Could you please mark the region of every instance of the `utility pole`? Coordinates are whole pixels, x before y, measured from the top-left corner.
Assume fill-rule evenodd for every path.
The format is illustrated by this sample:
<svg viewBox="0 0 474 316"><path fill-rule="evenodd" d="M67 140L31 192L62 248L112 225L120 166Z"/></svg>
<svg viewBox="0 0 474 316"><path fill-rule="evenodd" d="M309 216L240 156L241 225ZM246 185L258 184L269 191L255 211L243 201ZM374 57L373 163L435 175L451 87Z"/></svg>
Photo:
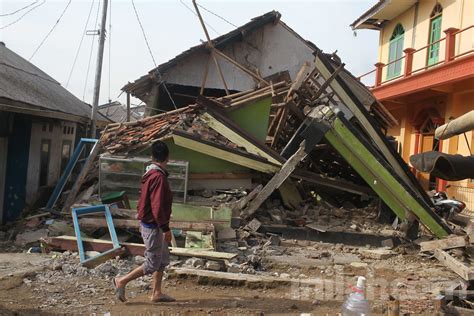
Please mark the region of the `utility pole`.
<svg viewBox="0 0 474 316"><path fill-rule="evenodd" d="M107 14L108 0L103 0L103 7L102 12L101 27L99 33L99 43L97 61L95 79L94 91L92 108L91 117L91 138L96 138L96 129L97 113L100 91L101 77L102 71L103 55L104 51L106 24Z"/></svg>
<svg viewBox="0 0 474 316"><path fill-rule="evenodd" d="M126 97L126 105L127 109L126 120L128 122L130 122L130 93L127 92Z"/></svg>

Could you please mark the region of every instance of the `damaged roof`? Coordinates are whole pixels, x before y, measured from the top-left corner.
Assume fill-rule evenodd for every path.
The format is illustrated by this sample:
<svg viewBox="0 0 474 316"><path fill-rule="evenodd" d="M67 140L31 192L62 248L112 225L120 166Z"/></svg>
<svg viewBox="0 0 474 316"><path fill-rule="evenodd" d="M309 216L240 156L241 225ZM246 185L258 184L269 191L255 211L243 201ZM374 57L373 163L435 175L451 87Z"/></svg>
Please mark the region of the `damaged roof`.
<svg viewBox="0 0 474 316"><path fill-rule="evenodd" d="M214 47L220 49L233 42L240 41L243 37L252 32L267 24L279 22L281 15L278 11L272 11L254 18L249 22L244 25L233 30L212 40ZM174 66L183 59L199 51L206 50L207 43L202 43L186 50L170 60L149 71L148 74L143 76L131 83L126 84L121 90L133 94L137 88L144 85L146 86L158 80L157 70L162 74Z"/></svg>
<svg viewBox="0 0 474 316"><path fill-rule="evenodd" d="M172 139L176 145L184 147L222 159L264 172L276 171L284 160L281 156L257 140L226 117L225 112L232 106L202 97L195 104L172 111L150 117L134 122L111 124L105 130L101 138L101 143L106 152L113 154L135 154L146 150L154 141ZM227 155L221 155L224 151Z"/></svg>
<svg viewBox="0 0 474 316"><path fill-rule="evenodd" d="M418 0L406 0L402 1L398 0L380 0L358 18L350 25L353 30L360 29L369 29L380 30L386 22L398 16L407 10L415 4Z"/></svg>
<svg viewBox="0 0 474 316"><path fill-rule="evenodd" d="M16 102L20 102L26 108L56 112L68 115L71 119L82 120L88 120L91 113L91 106L80 100L67 90L61 84L37 67L8 48L7 48L3 42L0 45L0 98L3 99L2 103L9 103L8 108L15 106L18 107Z"/></svg>

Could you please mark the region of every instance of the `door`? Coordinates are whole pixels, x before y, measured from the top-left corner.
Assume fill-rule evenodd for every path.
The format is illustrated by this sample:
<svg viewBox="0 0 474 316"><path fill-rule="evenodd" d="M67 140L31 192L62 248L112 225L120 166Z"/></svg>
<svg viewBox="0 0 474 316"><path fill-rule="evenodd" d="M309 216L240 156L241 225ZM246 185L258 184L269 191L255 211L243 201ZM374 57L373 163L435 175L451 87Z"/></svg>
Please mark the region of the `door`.
<svg viewBox="0 0 474 316"><path fill-rule="evenodd" d="M397 24L394 30L390 39L389 46L389 54L387 70L387 80L398 76L401 74L402 64L402 60L398 60L403 56L404 34L404 30L401 24Z"/></svg>
<svg viewBox="0 0 474 316"><path fill-rule="evenodd" d="M3 222L3 213L4 205L3 207L4 202L5 184L6 163L7 161L7 152L8 138L6 137L0 137L0 224L4 223Z"/></svg>
<svg viewBox="0 0 474 316"><path fill-rule="evenodd" d="M439 40L441 35L441 20L442 16L437 16L431 20L429 43L430 44L431 44ZM438 62L439 54L440 42L438 42L428 47L428 65L432 65Z"/></svg>
<svg viewBox="0 0 474 316"><path fill-rule="evenodd" d="M43 139L41 142L40 161L39 183L39 187L46 186L48 185L49 171L50 154L51 148L51 140L47 139Z"/></svg>

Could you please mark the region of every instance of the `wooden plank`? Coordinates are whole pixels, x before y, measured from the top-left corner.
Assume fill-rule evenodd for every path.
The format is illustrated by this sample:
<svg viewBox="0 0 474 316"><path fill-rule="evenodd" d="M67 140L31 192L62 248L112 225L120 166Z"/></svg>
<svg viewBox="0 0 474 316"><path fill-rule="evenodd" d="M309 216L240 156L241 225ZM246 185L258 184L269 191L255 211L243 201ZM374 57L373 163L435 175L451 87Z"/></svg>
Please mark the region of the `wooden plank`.
<svg viewBox="0 0 474 316"><path fill-rule="evenodd" d="M265 186L262 190L257 196L242 213L243 218L247 218L257 211L260 206L271 194L275 189L279 188L281 184L285 181L294 170L300 161L301 161L308 155L305 151L304 144L304 140L300 145L299 149L287 161L283 166L272 178Z"/></svg>
<svg viewBox="0 0 474 316"><path fill-rule="evenodd" d="M434 251L434 255L440 262L467 281L473 280L474 278L474 272L467 266L453 257L451 255L444 251L439 249L435 249Z"/></svg>
<svg viewBox="0 0 474 316"><path fill-rule="evenodd" d="M288 108L286 107L285 107L281 109L282 111L277 124L275 131L273 135L273 139L271 143L271 147L274 147L278 142L280 133L285 126L286 124L289 112Z"/></svg>
<svg viewBox="0 0 474 316"><path fill-rule="evenodd" d="M170 228L175 229L184 230L207 231L212 231L213 227L212 223L194 222L170 221ZM79 219L79 223L81 227L98 228L107 227L106 219L104 218L83 217ZM139 221L135 219L113 219L114 224L115 228L130 228L139 229L140 225Z"/></svg>
<svg viewBox="0 0 474 316"><path fill-rule="evenodd" d="M216 57L215 50L216 49L212 49L211 52L211 56L214 62L217 69L222 82L226 93L226 95L228 95L230 94L228 88L222 71L219 63Z"/></svg>
<svg viewBox="0 0 474 316"><path fill-rule="evenodd" d="M427 251L433 251L436 249L449 249L461 247L464 247L469 244L469 237L467 236L450 236L450 237L443 239L429 241L421 242L420 245L421 249L420 250L424 252Z"/></svg>
<svg viewBox="0 0 474 316"><path fill-rule="evenodd" d="M82 263L82 266L89 268L93 268L109 260L110 259L123 255L126 251L127 250L123 247L120 248L112 249L102 254L87 260Z"/></svg>
<svg viewBox="0 0 474 316"><path fill-rule="evenodd" d="M94 146L90 153L88 158L81 171L67 197L66 201L63 206L62 212L69 212L70 206L74 203L78 193L90 170L97 156L101 149L101 140L99 140Z"/></svg>
<svg viewBox="0 0 474 316"><path fill-rule="evenodd" d="M263 188L264 187L260 184L252 190L248 195L235 202L231 207L232 211L236 210L239 211L245 208L250 201L255 198L258 194Z"/></svg>
<svg viewBox="0 0 474 316"><path fill-rule="evenodd" d="M292 93L300 88L306 77L306 73L311 65L307 62L304 62L302 66L298 72L296 77L291 86L285 98L285 101L288 101L290 98Z"/></svg>
<svg viewBox="0 0 474 316"><path fill-rule="evenodd" d="M170 252L172 255L188 257L197 257L215 260L229 260L237 256L237 254L213 251L195 249L177 248L170 247ZM49 237L42 240L51 248L62 250L77 251L77 246L76 237L72 236L60 236L56 237ZM87 251L94 251L103 252L111 249L112 245L111 241L87 238L81 238L83 242L84 248ZM129 243L125 242L120 244L132 255L139 255L143 256L145 248L144 244L136 243Z"/></svg>
<svg viewBox="0 0 474 316"><path fill-rule="evenodd" d="M342 179L334 178L312 172L305 170L300 169L296 169L294 173L292 173L291 177L305 181L315 184L319 186L326 187L337 190L348 192L359 195L366 195L370 196L376 194L369 187L358 185L346 180Z"/></svg>
<svg viewBox="0 0 474 316"><path fill-rule="evenodd" d="M275 172L275 171L279 170L279 167L275 165L270 163L266 163L246 157L242 155L208 144L194 140L189 138L174 134L173 136L173 140L176 145L196 151L211 156L224 160L229 161L229 162L247 167L251 169L267 173Z"/></svg>

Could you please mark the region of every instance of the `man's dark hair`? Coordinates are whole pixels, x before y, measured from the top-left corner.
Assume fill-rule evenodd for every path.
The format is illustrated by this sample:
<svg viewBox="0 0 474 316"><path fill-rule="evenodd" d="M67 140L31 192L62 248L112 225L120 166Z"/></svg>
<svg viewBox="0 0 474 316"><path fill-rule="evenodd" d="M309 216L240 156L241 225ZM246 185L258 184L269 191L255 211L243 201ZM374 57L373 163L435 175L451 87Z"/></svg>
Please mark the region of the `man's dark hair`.
<svg viewBox="0 0 474 316"><path fill-rule="evenodd" d="M164 142L160 141L157 141L152 144L152 156L154 161L158 162L162 162L166 160L168 158L169 154L169 150L167 146Z"/></svg>

